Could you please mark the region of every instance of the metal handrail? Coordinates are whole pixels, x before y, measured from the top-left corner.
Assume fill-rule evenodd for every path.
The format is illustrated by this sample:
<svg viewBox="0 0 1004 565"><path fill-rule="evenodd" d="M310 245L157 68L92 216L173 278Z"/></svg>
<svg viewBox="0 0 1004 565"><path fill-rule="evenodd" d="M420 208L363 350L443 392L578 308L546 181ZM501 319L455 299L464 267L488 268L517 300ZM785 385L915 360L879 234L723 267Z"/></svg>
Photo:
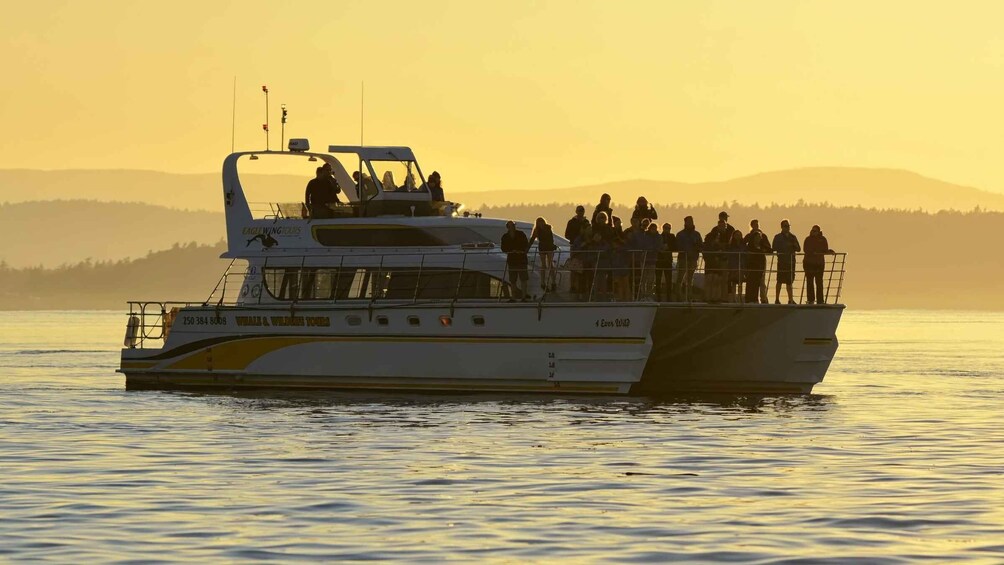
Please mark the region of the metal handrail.
<svg viewBox="0 0 1004 565"><path fill-rule="evenodd" d="M390 257L401 260L402 254L342 255L336 265L306 264L302 258L294 264L277 266L266 259L262 265L234 272L232 261L205 302L129 301L129 315L139 317L137 341L140 348L146 341L162 341L169 335L172 310L193 306L238 307L260 309L316 307L343 301L375 308L421 303L453 305L460 300L501 301L514 299L508 261L496 250L477 250L460 253L413 254L416 260L408 267L387 266ZM534 295L533 287L540 282L529 277L528 296L540 304L551 302L622 302L725 303L747 306L761 302L755 299L747 303L745 297L751 283L758 287L753 296L768 294L781 265L776 254L762 253L764 269L750 268L748 260L753 254L729 251L700 253L695 261L689 261L685 253L628 250L628 262L610 251L560 249L553 253L556 291ZM823 255L823 291L817 299L826 304L840 304L845 277L846 253L832 253ZM336 291L353 290L350 285L343 289L345 270L372 269L389 279L378 284L371 278L357 296L339 296ZM792 289L800 304L805 302L807 278L803 266L804 253L789 254L783 264L792 264ZM329 297L312 298L323 270L331 270ZM539 253L531 250L527 255L527 275L541 276ZM395 273L413 277L415 287L409 291L391 286ZM467 272L479 272L490 278L479 282L488 286L464 287ZM279 279L287 277L289 298L281 301L272 294ZM449 288L428 284L442 272L458 278ZM449 267L442 259L450 255L463 255L458 269ZM653 281L667 279L669 291L656 296ZM616 296L609 283L615 283L618 290L629 284L627 296ZM471 299L471 288L488 294ZM391 298L386 295L392 288L404 298ZM485 257L497 255L496 268ZM239 277L239 284L228 284L229 277ZM481 265L472 265L474 256L482 258ZM304 284L309 278L314 281L309 288ZM435 293L423 297L422 291ZM662 253L653 259L651 253ZM767 289L759 290L761 282Z"/></svg>

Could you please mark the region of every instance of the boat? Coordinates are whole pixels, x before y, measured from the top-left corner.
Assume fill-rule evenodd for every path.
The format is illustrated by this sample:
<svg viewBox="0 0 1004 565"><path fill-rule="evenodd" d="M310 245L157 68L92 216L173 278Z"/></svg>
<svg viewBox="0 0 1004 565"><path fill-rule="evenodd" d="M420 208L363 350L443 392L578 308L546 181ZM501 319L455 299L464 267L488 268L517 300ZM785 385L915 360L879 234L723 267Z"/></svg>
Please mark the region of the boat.
<svg viewBox="0 0 1004 565"><path fill-rule="evenodd" d="M237 151L224 159L222 177L229 268L203 303L144 300L130 302L121 365L127 388L246 388L528 392L559 394L653 394L687 392L762 393L808 393L822 379L837 349L836 329L844 306L838 303L843 279L843 255L830 258L826 305L712 304L696 299L660 303L640 290L629 300L614 301L597 286L602 274L593 271L589 290L571 287L575 268L568 241L556 236L556 272L544 280L536 262L536 246L530 250L529 290L514 288L499 242L507 221L463 212L460 204L435 200L410 147L328 145L327 151L310 151L308 139L292 139L286 151ZM299 159L328 165L347 202L332 204L322 218L313 218L303 202L250 202L238 171L239 163L267 158ZM517 229L529 234L532 225L517 221Z"/></svg>

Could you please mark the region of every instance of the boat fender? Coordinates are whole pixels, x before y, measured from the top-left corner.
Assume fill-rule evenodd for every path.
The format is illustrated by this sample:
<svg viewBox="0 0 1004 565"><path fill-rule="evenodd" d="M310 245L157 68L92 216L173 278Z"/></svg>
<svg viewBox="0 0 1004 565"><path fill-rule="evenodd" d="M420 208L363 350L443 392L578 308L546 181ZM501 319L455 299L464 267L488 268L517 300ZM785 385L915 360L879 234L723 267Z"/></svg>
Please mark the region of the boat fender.
<svg viewBox="0 0 1004 565"><path fill-rule="evenodd" d="M140 322L139 316L134 315L130 315L127 324L124 341L124 346L128 348L135 348L137 344Z"/></svg>

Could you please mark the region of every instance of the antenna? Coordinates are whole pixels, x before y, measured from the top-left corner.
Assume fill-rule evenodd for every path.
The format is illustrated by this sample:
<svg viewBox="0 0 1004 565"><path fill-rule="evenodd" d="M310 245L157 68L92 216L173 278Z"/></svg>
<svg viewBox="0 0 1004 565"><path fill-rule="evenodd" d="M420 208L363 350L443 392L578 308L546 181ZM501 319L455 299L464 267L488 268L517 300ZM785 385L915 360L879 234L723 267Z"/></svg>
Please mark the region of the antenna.
<svg viewBox="0 0 1004 565"><path fill-rule="evenodd" d="M365 99L364 81L361 81L361 87L360 110L360 146L364 145L363 138L364 140L364 97Z"/></svg>
<svg viewBox="0 0 1004 565"><path fill-rule="evenodd" d="M266 135L266 151L269 151L269 132L268 109L268 95L269 93L267 85L263 85L262 90L265 95L265 122L262 127Z"/></svg>
<svg viewBox="0 0 1004 565"><path fill-rule="evenodd" d="M236 110L236 74L233 81L233 89L232 112L232 136L231 153L233 153L235 149L235 132Z"/></svg>
<svg viewBox="0 0 1004 565"><path fill-rule="evenodd" d="M280 151L282 151L284 147L285 143L284 138L284 130L287 119L287 112L285 104L281 104L281 132Z"/></svg>

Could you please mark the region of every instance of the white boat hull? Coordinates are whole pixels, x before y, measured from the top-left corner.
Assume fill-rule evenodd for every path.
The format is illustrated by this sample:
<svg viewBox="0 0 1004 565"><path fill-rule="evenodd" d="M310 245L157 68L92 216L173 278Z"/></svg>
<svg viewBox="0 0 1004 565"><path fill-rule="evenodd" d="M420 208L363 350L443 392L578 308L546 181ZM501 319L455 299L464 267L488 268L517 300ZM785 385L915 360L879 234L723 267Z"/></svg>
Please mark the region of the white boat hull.
<svg viewBox="0 0 1004 565"><path fill-rule="evenodd" d="M652 347L651 327L655 314L655 304L615 305L544 305L489 302L481 304L383 306L374 309L346 306L289 311L240 308L188 308L181 310L163 349L123 349L121 369L130 388L184 386L315 388L341 388L627 394L640 379Z"/></svg>

